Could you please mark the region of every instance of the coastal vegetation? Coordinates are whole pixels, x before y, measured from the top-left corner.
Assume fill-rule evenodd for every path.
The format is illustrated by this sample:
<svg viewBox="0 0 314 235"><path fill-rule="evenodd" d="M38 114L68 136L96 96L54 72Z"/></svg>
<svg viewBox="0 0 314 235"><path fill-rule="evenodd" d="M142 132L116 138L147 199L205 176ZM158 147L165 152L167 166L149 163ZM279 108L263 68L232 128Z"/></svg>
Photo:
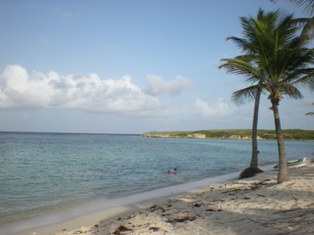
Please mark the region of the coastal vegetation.
<svg viewBox="0 0 314 235"><path fill-rule="evenodd" d="M223 129L221 130L209 130L187 131L169 131L159 132L155 131L142 133L144 137L159 138L202 138L225 139L245 139L250 140L252 131L251 129ZM284 139L289 140L314 140L314 130L289 129L282 130L282 132ZM257 138L267 140L276 140L276 134L275 130L258 129L257 132Z"/></svg>

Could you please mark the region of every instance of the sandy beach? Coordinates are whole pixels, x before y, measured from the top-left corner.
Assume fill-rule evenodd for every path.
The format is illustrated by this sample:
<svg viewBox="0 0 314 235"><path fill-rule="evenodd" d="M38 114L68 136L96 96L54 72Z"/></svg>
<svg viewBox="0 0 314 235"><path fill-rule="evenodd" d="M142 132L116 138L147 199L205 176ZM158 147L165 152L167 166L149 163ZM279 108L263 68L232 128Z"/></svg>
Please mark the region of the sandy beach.
<svg viewBox="0 0 314 235"><path fill-rule="evenodd" d="M289 170L290 180L281 184L276 184L277 171L273 170L260 174L255 177L241 180L235 180L217 184L213 184L206 187L169 197L158 201L156 200L123 208L118 208L97 213L93 216L82 217L74 223L68 222L54 226L47 227L27 233L32 235L49 234L63 235L86 234L90 235L105 234L121 235L126 234L171 234L175 235L206 234L314 234L314 163L302 168Z"/></svg>
<svg viewBox="0 0 314 235"><path fill-rule="evenodd" d="M240 180L229 180L222 183L210 183L206 181L200 182L207 187L200 187L183 191L179 193L174 190L170 196L165 196L154 191L149 192L145 201L137 199L137 195L124 204L112 205L108 208L89 211L90 205L81 207L73 211L78 214L70 219L62 216L59 212L48 216L39 217L35 220L26 221L0 230L0 234L21 235L72 235L79 234L96 235L151 234L162 235L166 234L174 235L234 234L314 234L314 164L310 163L304 167L289 170L290 180L277 185L277 171L273 169L254 177ZM35 228L38 218L44 226ZM58 217L58 223L51 222Z"/></svg>

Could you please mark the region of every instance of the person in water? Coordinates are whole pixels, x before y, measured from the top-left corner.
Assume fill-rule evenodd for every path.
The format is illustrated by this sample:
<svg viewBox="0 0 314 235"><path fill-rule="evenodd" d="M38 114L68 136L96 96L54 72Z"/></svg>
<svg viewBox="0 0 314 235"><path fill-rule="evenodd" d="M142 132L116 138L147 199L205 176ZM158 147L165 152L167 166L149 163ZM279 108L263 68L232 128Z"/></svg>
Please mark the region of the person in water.
<svg viewBox="0 0 314 235"><path fill-rule="evenodd" d="M168 175L172 173L175 174L176 174L177 170L177 168L174 168L172 172L169 170L166 171L167 176Z"/></svg>

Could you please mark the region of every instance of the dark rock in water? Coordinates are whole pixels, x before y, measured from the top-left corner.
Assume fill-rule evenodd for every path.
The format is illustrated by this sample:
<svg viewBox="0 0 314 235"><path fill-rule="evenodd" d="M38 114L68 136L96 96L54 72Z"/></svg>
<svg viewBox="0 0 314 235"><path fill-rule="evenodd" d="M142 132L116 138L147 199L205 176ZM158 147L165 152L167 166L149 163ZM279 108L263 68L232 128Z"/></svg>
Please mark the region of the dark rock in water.
<svg viewBox="0 0 314 235"><path fill-rule="evenodd" d="M260 173L264 172L262 170L258 168L253 168L249 167L247 168L241 172L240 176L239 177L240 179L252 177L257 174Z"/></svg>

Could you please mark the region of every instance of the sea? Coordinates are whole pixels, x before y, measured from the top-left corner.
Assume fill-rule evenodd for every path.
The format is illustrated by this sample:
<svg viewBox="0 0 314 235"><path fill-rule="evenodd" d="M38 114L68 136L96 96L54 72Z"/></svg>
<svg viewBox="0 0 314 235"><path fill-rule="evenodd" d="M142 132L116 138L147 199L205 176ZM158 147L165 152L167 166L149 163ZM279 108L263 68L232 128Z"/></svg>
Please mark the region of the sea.
<svg viewBox="0 0 314 235"><path fill-rule="evenodd" d="M217 181L238 176L239 172L249 165L251 156L251 140L201 139L169 138L146 138L140 135L120 134L34 133L0 132L0 226L25 220L54 212L77 207L93 202L104 200L109 204L120 198L132 202L132 197L141 198L141 195L149 195L152 191L155 196L164 189L170 192L180 192L175 187L183 189L199 186L198 182L209 183L211 178ZM258 140L260 166L272 166L278 163L278 149L276 140ZM288 160L314 156L314 141L290 141L285 141ZM175 167L177 169L176 174L167 174L168 169L172 172Z"/></svg>

